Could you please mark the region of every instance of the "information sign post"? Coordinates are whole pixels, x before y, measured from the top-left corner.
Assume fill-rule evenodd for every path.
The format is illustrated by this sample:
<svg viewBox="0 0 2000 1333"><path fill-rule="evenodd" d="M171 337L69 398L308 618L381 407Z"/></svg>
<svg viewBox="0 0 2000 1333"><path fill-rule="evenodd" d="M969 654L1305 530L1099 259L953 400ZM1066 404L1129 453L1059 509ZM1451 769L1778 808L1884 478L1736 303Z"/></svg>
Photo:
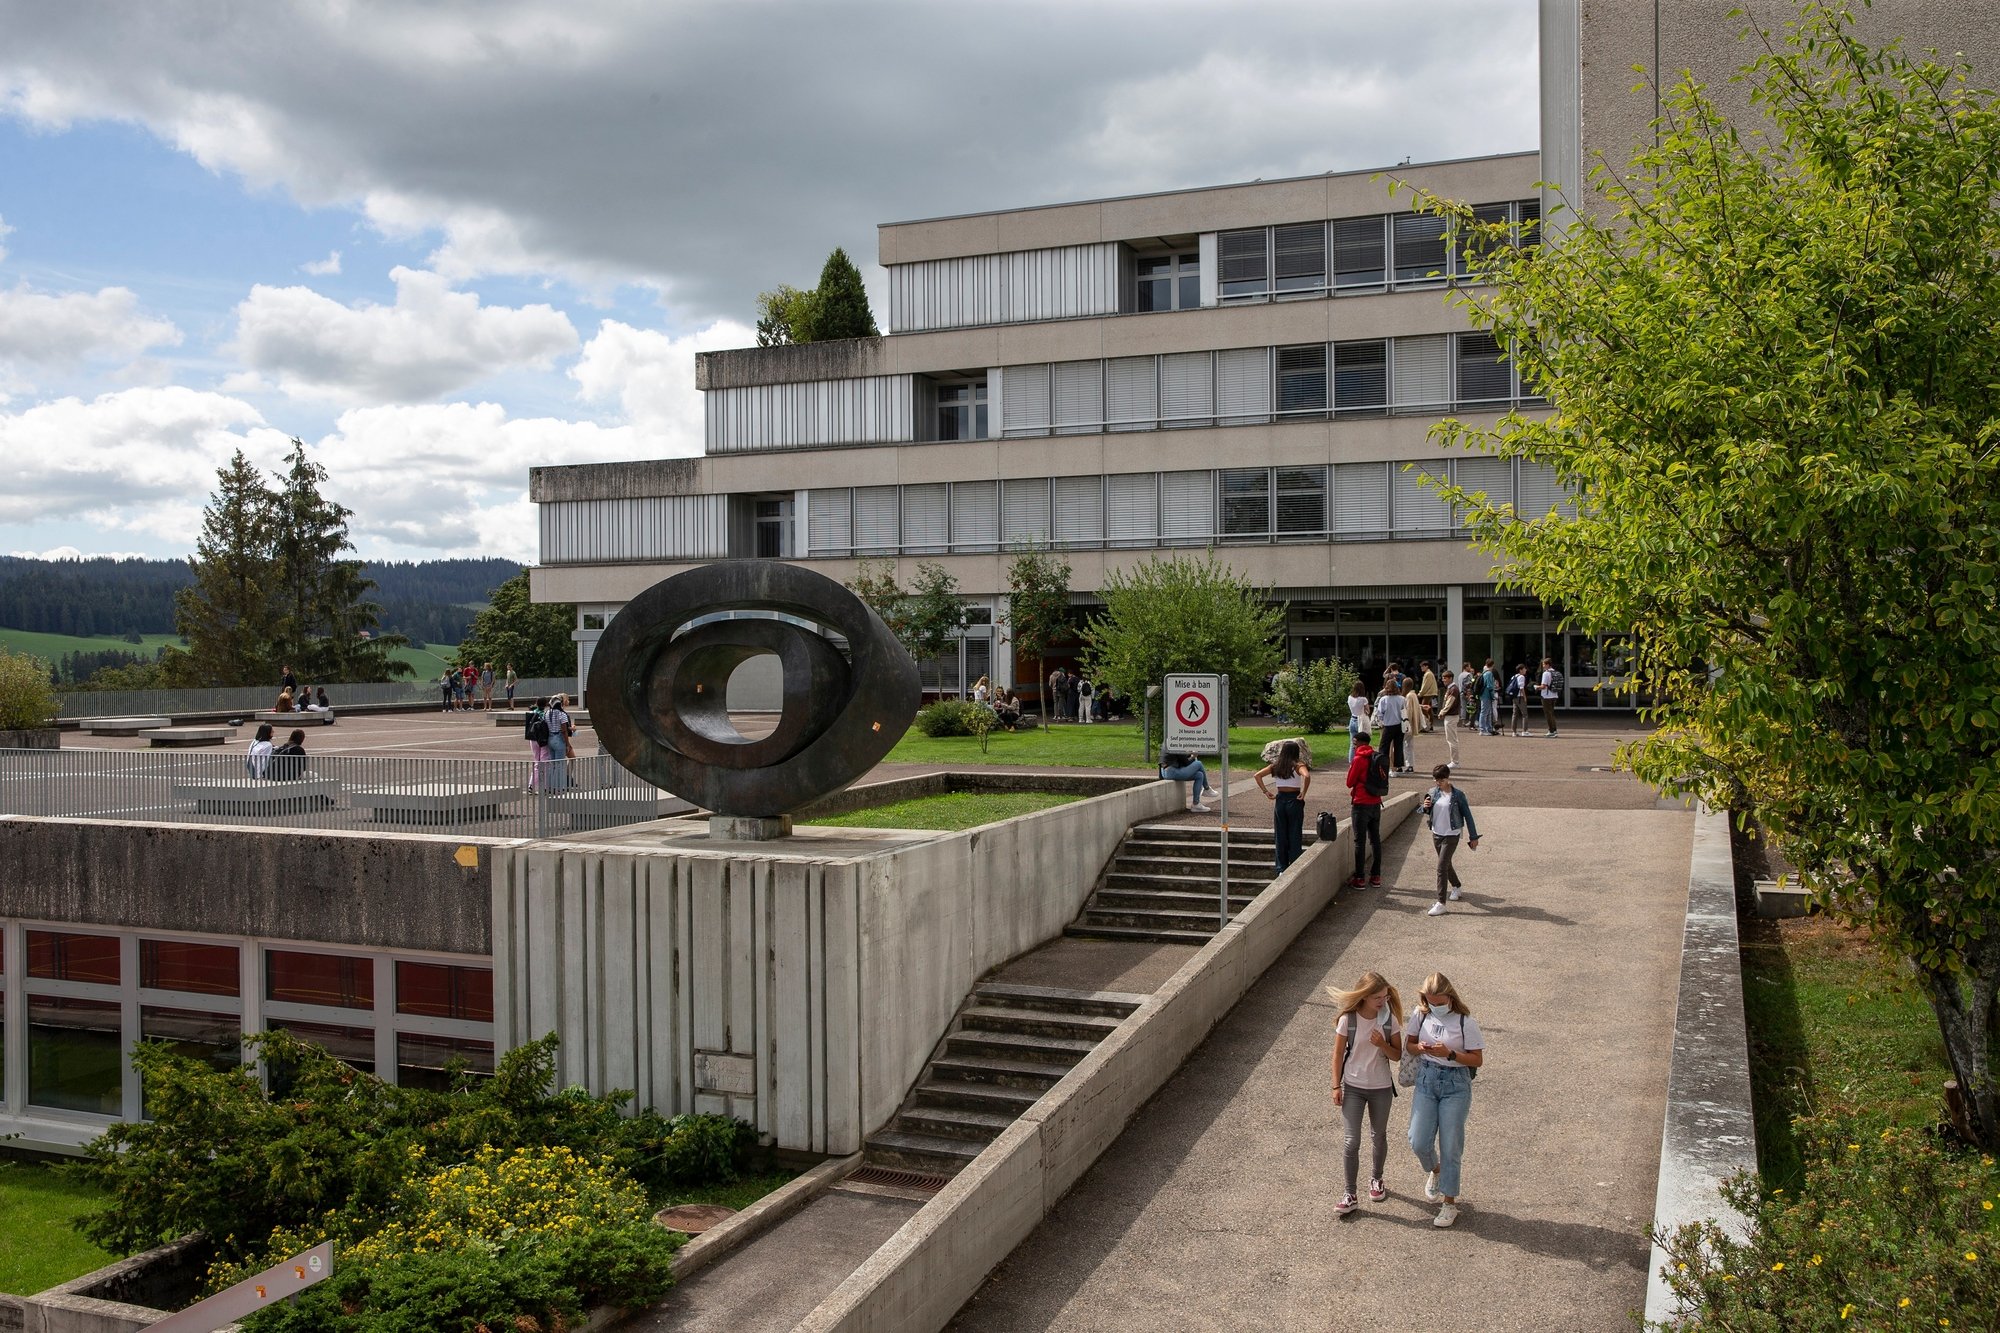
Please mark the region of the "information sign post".
<svg viewBox="0 0 2000 1333"><path fill-rule="evenodd" d="M1228 676L1213 674L1176 674L1166 676L1162 697L1166 712L1164 748L1199 755L1220 755L1220 867L1218 929L1227 925L1229 917L1229 748L1227 731L1229 712Z"/></svg>

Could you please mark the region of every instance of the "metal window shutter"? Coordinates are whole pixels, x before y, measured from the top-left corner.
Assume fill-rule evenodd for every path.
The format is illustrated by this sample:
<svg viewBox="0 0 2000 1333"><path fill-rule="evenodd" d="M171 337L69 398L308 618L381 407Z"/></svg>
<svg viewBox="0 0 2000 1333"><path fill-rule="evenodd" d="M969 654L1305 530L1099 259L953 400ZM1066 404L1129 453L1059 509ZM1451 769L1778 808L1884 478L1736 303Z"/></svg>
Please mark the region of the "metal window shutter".
<svg viewBox="0 0 2000 1333"><path fill-rule="evenodd" d="M1154 473L1114 474L1105 478L1106 540L1112 544L1150 545L1157 539L1159 532L1159 498L1158 475Z"/></svg>
<svg viewBox="0 0 2000 1333"><path fill-rule="evenodd" d="M1442 281L1447 264L1446 224L1444 218L1428 214L1406 213L1392 215L1393 261L1396 280L1400 283Z"/></svg>
<svg viewBox="0 0 2000 1333"><path fill-rule="evenodd" d="M1499 347L1492 334L1462 333L1455 336L1457 400L1461 405L1505 403L1511 399L1513 374L1510 364L1502 361Z"/></svg>
<svg viewBox="0 0 2000 1333"><path fill-rule="evenodd" d="M1214 475L1210 470L1162 473L1160 477L1161 532L1162 540L1207 542L1214 537Z"/></svg>
<svg viewBox="0 0 2000 1333"><path fill-rule="evenodd" d="M968 685L976 684L981 678L991 676L991 641L989 637L969 635L963 639L964 653L964 677Z"/></svg>
<svg viewBox="0 0 2000 1333"><path fill-rule="evenodd" d="M1275 478L1277 498L1276 531L1282 534L1317 534L1327 532L1326 497L1327 468L1319 466L1294 468L1277 468Z"/></svg>
<svg viewBox="0 0 2000 1333"><path fill-rule="evenodd" d="M1285 414L1299 414L1325 411L1327 404L1327 348L1325 343L1278 348L1276 352L1278 384L1278 411Z"/></svg>
<svg viewBox="0 0 2000 1333"><path fill-rule="evenodd" d="M1562 486L1552 466L1524 459L1519 462L1517 513L1524 520L1540 519L1554 511L1572 517L1576 511L1573 500Z"/></svg>
<svg viewBox="0 0 2000 1333"><path fill-rule="evenodd" d="M1387 227L1384 214L1367 217L1336 220L1332 224L1332 239L1334 282L1337 287L1370 287L1384 285L1387 279L1386 248Z"/></svg>
<svg viewBox="0 0 2000 1333"><path fill-rule="evenodd" d="M1391 355L1393 406L1398 411L1448 410L1452 401L1450 384L1449 335L1438 334L1393 339Z"/></svg>
<svg viewBox="0 0 2000 1333"><path fill-rule="evenodd" d="M1054 478L1054 534L1059 545L1099 544L1104 537L1103 481L1100 475Z"/></svg>
<svg viewBox="0 0 2000 1333"><path fill-rule="evenodd" d="M853 548L858 553L879 554L893 552L899 544L899 499L897 486L874 486L854 489Z"/></svg>
<svg viewBox="0 0 2000 1333"><path fill-rule="evenodd" d="M1051 538L1049 485L1047 479L1010 479L1003 482L1002 497L1002 541L1010 546L1019 543L1046 544Z"/></svg>
<svg viewBox="0 0 2000 1333"><path fill-rule="evenodd" d="M1265 281L1267 273L1267 236L1264 228L1242 231L1218 233L1218 256L1219 278L1222 283Z"/></svg>
<svg viewBox="0 0 2000 1333"><path fill-rule="evenodd" d="M852 531L851 492L848 488L814 489L807 494L808 553L843 553L850 548Z"/></svg>
<svg viewBox="0 0 2000 1333"><path fill-rule="evenodd" d="M1262 536L1270 533L1270 468L1230 469L1221 471L1222 513L1221 531L1227 536Z"/></svg>
<svg viewBox="0 0 2000 1333"><path fill-rule="evenodd" d="M1009 436L1046 434L1050 423L1050 389L1049 366L1045 363L1005 367L1003 373L1003 433Z"/></svg>
<svg viewBox="0 0 2000 1333"><path fill-rule="evenodd" d="M1484 494L1488 504L1495 506L1514 504L1514 460L1483 455L1457 459L1455 463L1455 482L1470 494Z"/></svg>
<svg viewBox="0 0 2000 1333"><path fill-rule="evenodd" d="M1324 222L1278 226L1274 230L1274 269L1279 290L1310 290L1325 286L1327 245L1327 228Z"/></svg>
<svg viewBox="0 0 2000 1333"><path fill-rule="evenodd" d="M1271 407L1270 349L1265 347L1220 350L1216 354L1216 385L1217 413L1222 425L1260 424L1268 421Z"/></svg>
<svg viewBox="0 0 2000 1333"><path fill-rule="evenodd" d="M948 488L945 482L902 486L902 545L905 550L916 552L942 551L949 545L949 515Z"/></svg>
<svg viewBox="0 0 2000 1333"><path fill-rule="evenodd" d="M1150 429L1156 425L1158 416L1157 369L1155 357L1143 356L1105 361L1105 385L1107 398L1106 429L1112 431L1126 431Z"/></svg>
<svg viewBox="0 0 2000 1333"><path fill-rule="evenodd" d="M954 549L978 549L996 547L999 540L999 482L989 481L953 482L951 489L951 543Z"/></svg>
<svg viewBox="0 0 2000 1333"><path fill-rule="evenodd" d="M1055 363L1052 367L1053 425L1057 434L1097 433L1103 429L1103 362L1096 360Z"/></svg>
<svg viewBox="0 0 2000 1333"><path fill-rule="evenodd" d="M1335 344L1333 348L1334 405L1337 411L1380 411L1388 405L1388 345L1385 339Z"/></svg>
<svg viewBox="0 0 2000 1333"><path fill-rule="evenodd" d="M1475 206L1472 210L1472 225L1456 236L1453 248L1453 271L1457 274L1467 274L1480 257L1505 247L1508 242L1504 239L1496 243L1483 233L1476 233L1473 229L1499 224L1505 235L1512 212L1512 205L1504 203Z"/></svg>
<svg viewBox="0 0 2000 1333"><path fill-rule="evenodd" d="M1334 469L1334 529L1338 536L1382 535L1390 531L1390 498L1389 463L1338 463Z"/></svg>
<svg viewBox="0 0 2000 1333"><path fill-rule="evenodd" d="M1214 412L1214 357L1208 352L1167 354L1160 359L1162 425L1168 428L1211 425Z"/></svg>
<svg viewBox="0 0 2000 1333"><path fill-rule="evenodd" d="M1538 199L1516 201L1515 208L1516 227L1515 240L1517 245L1536 245L1540 239L1541 203Z"/></svg>
<svg viewBox="0 0 2000 1333"><path fill-rule="evenodd" d="M1423 483L1426 476L1450 480L1450 460L1439 458L1418 463L1415 467L1406 468L1401 464L1393 464L1393 528L1399 533L1448 532L1452 525L1451 508L1445 500Z"/></svg>

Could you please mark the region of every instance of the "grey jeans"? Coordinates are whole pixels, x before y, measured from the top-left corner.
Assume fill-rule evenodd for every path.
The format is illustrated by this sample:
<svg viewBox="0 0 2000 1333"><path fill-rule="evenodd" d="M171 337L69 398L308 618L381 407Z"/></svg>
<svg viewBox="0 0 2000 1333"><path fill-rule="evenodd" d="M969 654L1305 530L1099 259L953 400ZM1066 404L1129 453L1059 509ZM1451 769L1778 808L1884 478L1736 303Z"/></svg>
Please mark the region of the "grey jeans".
<svg viewBox="0 0 2000 1333"><path fill-rule="evenodd" d="M1460 835L1440 835L1433 833L1434 847L1438 856L1436 880L1437 901L1441 904L1447 902L1447 889L1461 887L1461 882L1453 865L1453 858L1460 841Z"/></svg>
<svg viewBox="0 0 2000 1333"><path fill-rule="evenodd" d="M1343 1166L1347 1194L1356 1193L1363 1113L1367 1112L1372 1133L1372 1163L1371 1180L1381 1180L1385 1166L1388 1147L1387 1128L1394 1092L1392 1087L1365 1090L1345 1084L1342 1111L1344 1126Z"/></svg>

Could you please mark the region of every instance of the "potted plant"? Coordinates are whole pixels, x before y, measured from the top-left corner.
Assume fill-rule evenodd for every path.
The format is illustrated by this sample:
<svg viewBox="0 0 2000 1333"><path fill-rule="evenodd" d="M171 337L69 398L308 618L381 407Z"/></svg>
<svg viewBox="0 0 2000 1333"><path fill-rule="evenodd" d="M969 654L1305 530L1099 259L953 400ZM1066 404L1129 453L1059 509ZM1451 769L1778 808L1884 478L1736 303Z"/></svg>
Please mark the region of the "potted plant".
<svg viewBox="0 0 2000 1333"><path fill-rule="evenodd" d="M59 733L55 723L57 700L47 665L37 658L0 649L0 749L55 749L59 747Z"/></svg>

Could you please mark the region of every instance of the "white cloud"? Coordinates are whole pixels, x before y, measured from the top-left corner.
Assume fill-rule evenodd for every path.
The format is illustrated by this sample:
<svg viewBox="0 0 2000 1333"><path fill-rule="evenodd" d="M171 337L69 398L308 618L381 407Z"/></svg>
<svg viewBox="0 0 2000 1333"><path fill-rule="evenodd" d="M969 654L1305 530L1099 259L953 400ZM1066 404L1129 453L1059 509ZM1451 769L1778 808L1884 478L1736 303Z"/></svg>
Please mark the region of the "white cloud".
<svg viewBox="0 0 2000 1333"><path fill-rule="evenodd" d="M0 291L0 360L47 365L70 364L87 359L132 356L152 347L178 345L182 332L170 321L140 314L137 295L125 287L105 287L96 292L41 293L21 286Z"/></svg>
<svg viewBox="0 0 2000 1333"><path fill-rule="evenodd" d="M390 275L397 287L396 303L345 306L306 287L255 286L238 308L233 349L246 365L289 395L370 404L421 401L453 392L502 372L528 368L545 369L577 346L577 334L566 315L543 303L519 307L482 306L476 294L456 291L437 273L398 267Z"/></svg>
<svg viewBox="0 0 2000 1333"><path fill-rule="evenodd" d="M302 270L309 275L320 276L338 275L341 271L342 252L338 249L333 249L325 259L307 262L301 266Z"/></svg>
<svg viewBox="0 0 2000 1333"><path fill-rule="evenodd" d="M6 236L13 232L14 228L5 223L4 217L0 217L0 242L4 242ZM4 244L0 244L0 261L4 261L7 256L8 252Z"/></svg>
<svg viewBox="0 0 2000 1333"><path fill-rule="evenodd" d="M650 457L694 455L703 451L703 403L693 381L696 352L743 346L755 341L752 327L723 320L681 339L607 319L584 347L582 355L569 372L586 402L615 403Z"/></svg>
<svg viewBox="0 0 2000 1333"><path fill-rule="evenodd" d="M40 551L26 550L16 550L9 553L15 558L51 561L107 559L116 560L151 558L142 552L109 552L95 551L87 553L72 545L63 545Z"/></svg>

